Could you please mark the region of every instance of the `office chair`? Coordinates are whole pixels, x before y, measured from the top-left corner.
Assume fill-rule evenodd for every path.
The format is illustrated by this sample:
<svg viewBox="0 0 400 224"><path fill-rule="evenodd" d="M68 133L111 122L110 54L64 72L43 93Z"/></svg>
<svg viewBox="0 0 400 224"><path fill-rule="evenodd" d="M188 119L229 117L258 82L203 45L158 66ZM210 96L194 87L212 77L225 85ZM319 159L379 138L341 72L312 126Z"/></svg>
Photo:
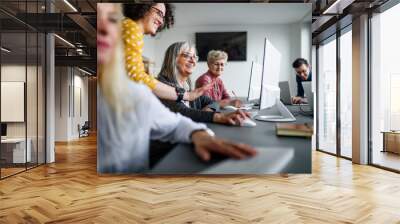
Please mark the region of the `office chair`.
<svg viewBox="0 0 400 224"><path fill-rule="evenodd" d="M82 137L86 137L90 134L88 133L90 128L89 121L85 121L84 125L81 128L79 124L78 125L79 138Z"/></svg>

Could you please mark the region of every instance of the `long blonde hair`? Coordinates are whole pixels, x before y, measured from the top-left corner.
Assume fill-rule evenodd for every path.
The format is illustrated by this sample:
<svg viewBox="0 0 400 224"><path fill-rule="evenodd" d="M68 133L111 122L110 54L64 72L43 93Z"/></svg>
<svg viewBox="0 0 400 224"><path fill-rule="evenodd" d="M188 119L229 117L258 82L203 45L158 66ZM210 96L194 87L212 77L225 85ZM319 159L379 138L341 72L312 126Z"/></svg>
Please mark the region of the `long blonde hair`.
<svg viewBox="0 0 400 224"><path fill-rule="evenodd" d="M104 97L106 101L114 111L117 115L121 115L122 113L133 109L133 105L135 104L135 99L126 99L126 96L128 96L129 87L127 84L132 81L128 78L125 68L124 59L124 47L122 39L122 7L120 3L115 3L115 7L118 14L120 14L121 21L118 23L119 27L119 31L118 38L115 48L113 50L111 60L107 63L103 65L98 65L99 76L98 83L101 93Z"/></svg>

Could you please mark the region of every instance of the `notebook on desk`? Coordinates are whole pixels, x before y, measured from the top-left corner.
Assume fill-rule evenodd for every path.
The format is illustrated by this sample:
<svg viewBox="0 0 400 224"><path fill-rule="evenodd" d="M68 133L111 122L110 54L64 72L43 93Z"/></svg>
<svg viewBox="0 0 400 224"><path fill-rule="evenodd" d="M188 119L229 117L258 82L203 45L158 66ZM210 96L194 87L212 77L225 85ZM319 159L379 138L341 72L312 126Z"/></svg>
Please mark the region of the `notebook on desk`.
<svg viewBox="0 0 400 224"><path fill-rule="evenodd" d="M311 138L313 134L313 129L312 124L306 124L308 123L303 124L283 123L277 123L276 126L276 134L279 136L287 136L300 137L304 137Z"/></svg>

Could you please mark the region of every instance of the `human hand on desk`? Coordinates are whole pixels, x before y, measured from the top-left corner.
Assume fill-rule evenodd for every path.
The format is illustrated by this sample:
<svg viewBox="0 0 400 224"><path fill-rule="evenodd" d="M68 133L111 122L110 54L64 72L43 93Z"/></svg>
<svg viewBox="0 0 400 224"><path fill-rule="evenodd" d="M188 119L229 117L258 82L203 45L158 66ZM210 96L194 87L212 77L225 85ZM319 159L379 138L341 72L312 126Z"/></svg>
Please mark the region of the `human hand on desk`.
<svg viewBox="0 0 400 224"><path fill-rule="evenodd" d="M292 103L295 104L299 104L304 103L304 98L298 96L294 96L293 98L292 96Z"/></svg>
<svg viewBox="0 0 400 224"><path fill-rule="evenodd" d="M236 107L238 108L242 106L242 102L240 100L236 99L230 100L232 99L226 99L218 101L219 105L223 108L229 105L232 106Z"/></svg>
<svg viewBox="0 0 400 224"><path fill-rule="evenodd" d="M242 106L242 102L238 99L234 99L230 101L230 105L231 105L238 108Z"/></svg>
<svg viewBox="0 0 400 224"><path fill-rule="evenodd" d="M215 113L214 116L213 121L214 123L218 123L230 125L242 125L242 124L245 119L250 117L250 114L241 110L236 110L236 111L229 113Z"/></svg>
<svg viewBox="0 0 400 224"><path fill-rule="evenodd" d="M195 148L195 152L202 160L207 161L211 159L211 153L216 153L228 156L237 159L243 159L254 156L258 153L252 146L245 144L239 143L235 143L225 140L210 136L206 131L196 131L192 133L191 138L193 142Z"/></svg>

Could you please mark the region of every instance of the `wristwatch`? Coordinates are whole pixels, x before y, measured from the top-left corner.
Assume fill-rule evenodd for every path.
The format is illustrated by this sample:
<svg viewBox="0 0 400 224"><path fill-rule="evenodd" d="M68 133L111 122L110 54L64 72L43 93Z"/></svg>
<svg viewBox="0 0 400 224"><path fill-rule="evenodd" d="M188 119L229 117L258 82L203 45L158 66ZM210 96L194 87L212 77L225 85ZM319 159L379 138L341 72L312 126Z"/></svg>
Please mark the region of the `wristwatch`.
<svg viewBox="0 0 400 224"><path fill-rule="evenodd" d="M175 87L176 95L177 93L177 98L176 102L180 102L182 101L184 97L184 93L186 92L184 88L179 87Z"/></svg>

